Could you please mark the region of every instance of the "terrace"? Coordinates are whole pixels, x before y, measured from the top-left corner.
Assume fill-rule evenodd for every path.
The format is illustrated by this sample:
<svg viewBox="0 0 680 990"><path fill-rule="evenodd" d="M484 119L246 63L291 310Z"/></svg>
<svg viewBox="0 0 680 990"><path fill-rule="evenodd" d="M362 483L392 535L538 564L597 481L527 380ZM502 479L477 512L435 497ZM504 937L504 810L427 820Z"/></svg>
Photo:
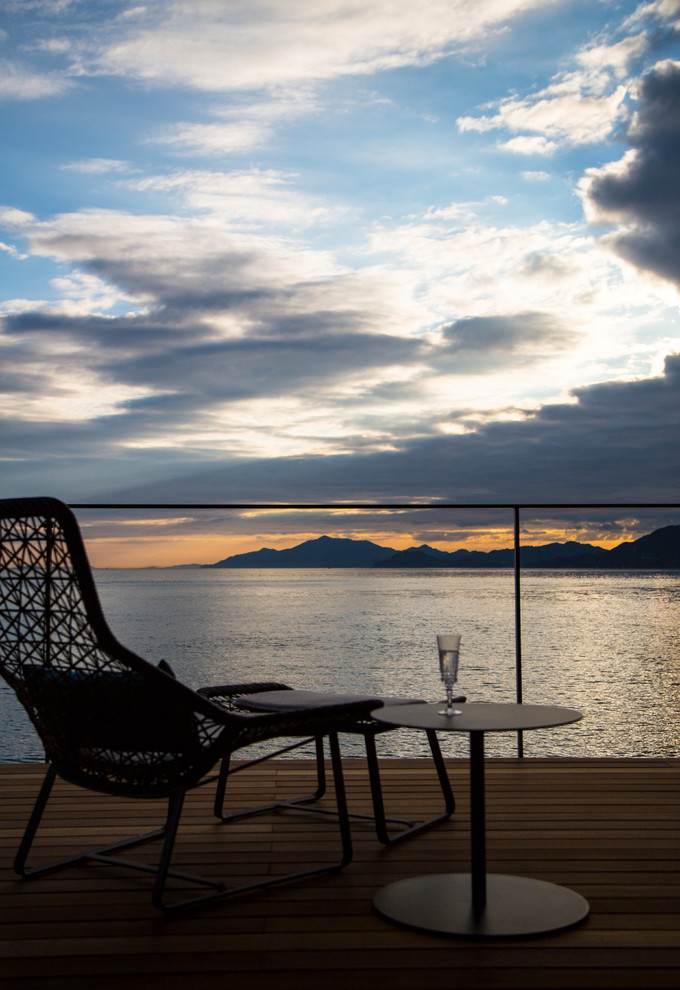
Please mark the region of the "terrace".
<svg viewBox="0 0 680 990"><path fill-rule="evenodd" d="M79 867L23 882L10 871L13 854L42 775L39 764L1 766L0 901L4 929L3 972L7 987L55 990L135 988L223 987L376 988L570 988L677 987L680 983L680 760L496 759L487 762L487 850L490 871L534 877L570 886L588 899L592 913L579 927L548 936L483 940L425 934L396 925L375 914L371 898L382 885L403 877L440 872L465 872L469 866L468 766L465 758L448 761L459 807L451 820L405 843L384 849L367 823L353 826L354 860L342 873L214 904L186 916L166 918L150 907L149 879L97 864ZM266 865L273 872L324 857L336 841L335 830L324 821L295 811L220 826L211 815L212 788L190 793L176 852L176 864L224 874L225 863L233 864L236 881ZM59 782L35 851L50 856L128 832L130 802L86 793ZM234 807L299 793L313 772L310 761L276 760L236 775L230 785ZM387 807L418 817L439 809L442 795L419 759L383 761ZM363 760L345 760L350 809L369 812L370 794ZM155 827L162 812L157 803L140 801L133 804L134 828Z"/></svg>

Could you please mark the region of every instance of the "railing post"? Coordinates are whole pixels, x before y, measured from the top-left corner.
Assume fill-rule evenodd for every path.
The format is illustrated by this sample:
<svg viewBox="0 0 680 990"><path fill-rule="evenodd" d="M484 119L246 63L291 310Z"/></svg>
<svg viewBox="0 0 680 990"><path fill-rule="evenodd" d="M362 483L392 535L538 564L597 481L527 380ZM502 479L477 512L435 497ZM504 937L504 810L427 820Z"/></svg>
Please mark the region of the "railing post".
<svg viewBox="0 0 680 990"><path fill-rule="evenodd" d="M513 508L514 520L514 595L515 617L515 657L516 679L516 701L521 704L523 700L522 655L521 624L521 572L520 549L520 507L516 504ZM523 745L523 734L521 730L517 734L517 754L520 759L524 754Z"/></svg>

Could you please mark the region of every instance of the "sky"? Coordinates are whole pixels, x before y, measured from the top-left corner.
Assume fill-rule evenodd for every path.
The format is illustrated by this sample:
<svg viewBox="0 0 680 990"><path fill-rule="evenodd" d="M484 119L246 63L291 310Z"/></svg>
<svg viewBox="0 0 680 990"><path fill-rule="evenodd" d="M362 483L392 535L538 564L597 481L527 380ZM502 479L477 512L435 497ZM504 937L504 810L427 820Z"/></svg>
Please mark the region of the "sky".
<svg viewBox="0 0 680 990"><path fill-rule="evenodd" d="M71 503L184 502L674 502L680 482L680 0L282 0L0 0L0 110L4 143L0 160L0 461L4 496L51 494ZM193 511L79 513L96 565L205 562L261 546L288 547L311 533L367 538L397 547L429 542L447 548L507 545L508 516L481 512L382 513L321 514ZM566 537L610 546L680 517L556 509L534 514L527 532L535 543Z"/></svg>

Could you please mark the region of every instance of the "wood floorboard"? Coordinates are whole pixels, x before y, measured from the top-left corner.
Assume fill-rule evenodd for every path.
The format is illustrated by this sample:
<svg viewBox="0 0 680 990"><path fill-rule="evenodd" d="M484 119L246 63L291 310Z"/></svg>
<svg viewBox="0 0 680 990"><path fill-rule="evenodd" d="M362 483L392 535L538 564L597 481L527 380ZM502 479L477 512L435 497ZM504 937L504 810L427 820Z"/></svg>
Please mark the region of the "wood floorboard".
<svg viewBox="0 0 680 990"><path fill-rule="evenodd" d="M467 759L447 759L458 807L451 820L387 850L378 843L371 823L353 823L354 859L343 871L209 905L186 915L167 917L151 907L149 876L97 863L81 864L24 882L12 872L12 862L44 770L38 765L0 765L0 904L2 985L10 990L163 990L237 987L313 990L429 990L456 987L466 990L659 988L680 986L680 760L504 759L487 760L487 857L489 872L528 876L571 887L588 899L592 910L583 924L566 931L536 937L492 939L445 937L398 926L376 914L372 897L382 885L413 875L468 871L470 850ZM332 860L338 853L337 830L330 817L285 811L221 825L212 817L213 784L189 794L175 852L174 867L245 882ZM58 781L35 844L34 859L59 857L161 825L163 814L161 803L104 798ZM230 807L246 807L314 790L313 764L300 760L276 760L235 775L229 785ZM385 800L389 812L420 819L439 812L442 797L428 760L382 760ZM366 813L372 809L365 762L349 759L344 764L350 809ZM128 858L154 861L154 844L127 851ZM321 804L332 808L332 792Z"/></svg>

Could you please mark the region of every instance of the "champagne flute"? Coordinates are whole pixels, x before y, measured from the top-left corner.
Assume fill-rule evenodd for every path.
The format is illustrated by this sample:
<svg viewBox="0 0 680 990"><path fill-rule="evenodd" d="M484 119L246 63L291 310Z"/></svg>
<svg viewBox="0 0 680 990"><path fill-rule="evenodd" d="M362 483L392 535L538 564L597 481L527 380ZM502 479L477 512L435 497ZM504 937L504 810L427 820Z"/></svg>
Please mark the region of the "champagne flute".
<svg viewBox="0 0 680 990"><path fill-rule="evenodd" d="M455 634L437 636L441 678L446 688L446 709L438 713L448 716L461 715L462 711L453 708L453 686L457 680L457 675L461 635Z"/></svg>

